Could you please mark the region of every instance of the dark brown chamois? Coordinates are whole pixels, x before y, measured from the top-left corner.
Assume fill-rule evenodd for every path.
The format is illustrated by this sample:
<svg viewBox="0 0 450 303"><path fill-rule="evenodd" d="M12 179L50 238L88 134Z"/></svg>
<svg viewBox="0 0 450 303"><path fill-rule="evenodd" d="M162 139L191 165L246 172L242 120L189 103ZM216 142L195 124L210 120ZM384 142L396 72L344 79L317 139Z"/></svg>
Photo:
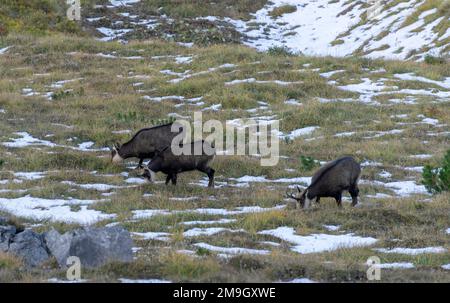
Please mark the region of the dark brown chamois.
<svg viewBox="0 0 450 303"><path fill-rule="evenodd" d="M297 185L298 192L302 194L298 198L292 194L288 194L288 197L297 200L297 207L308 208L312 200L315 199L318 204L321 197L330 197L335 198L338 206L342 207L342 192L348 190L352 198L352 206L354 206L358 203L357 199L359 192L358 185L358 181L361 171L360 164L355 161L352 157L342 157L326 164L319 169L313 176L310 185L302 192Z"/></svg>
<svg viewBox="0 0 450 303"><path fill-rule="evenodd" d="M172 146L168 146L160 152L159 151L145 169L144 175L149 181L153 181L155 179L154 175L158 172L162 172L167 175L166 180L166 186L171 180L173 185L176 185L177 181L177 174L183 172L197 170L207 174L209 179L208 187L214 187L214 175L215 171L209 166L214 159L215 155L215 148L209 142L202 140L203 141L198 141L187 144L180 144L179 147L184 147L186 151L191 151L178 155L173 153ZM194 153L194 149L197 144L198 149L199 153Z"/></svg>
<svg viewBox="0 0 450 303"><path fill-rule="evenodd" d="M119 163L128 158L138 158L139 160L138 168L143 168L142 164L145 159L152 159L155 155L156 150L160 150L169 145L170 145L174 137L178 135L183 130L176 125L175 124L177 132L171 132L171 128L174 123L170 123L149 128L142 129L135 134L132 139L122 145L116 143L112 150L112 163Z"/></svg>

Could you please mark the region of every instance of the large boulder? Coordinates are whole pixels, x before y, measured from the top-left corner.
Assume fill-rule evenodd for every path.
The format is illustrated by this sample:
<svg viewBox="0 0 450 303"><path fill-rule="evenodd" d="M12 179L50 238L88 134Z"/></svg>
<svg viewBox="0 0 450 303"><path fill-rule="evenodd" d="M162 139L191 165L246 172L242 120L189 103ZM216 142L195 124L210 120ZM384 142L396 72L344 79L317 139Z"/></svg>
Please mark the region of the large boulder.
<svg viewBox="0 0 450 303"><path fill-rule="evenodd" d="M14 236L9 245L8 253L11 253L21 257L24 260L25 264L31 267L35 267L40 265L44 262L48 260L50 257L42 235L35 232L32 230L28 229L19 233Z"/></svg>
<svg viewBox="0 0 450 303"><path fill-rule="evenodd" d="M100 228L86 227L67 232L62 235L55 230L51 230L44 235L45 241L50 252L57 260L61 267L66 267L67 257L74 256L80 258L81 264L83 266L92 268L100 266L112 261L129 262L133 260L133 256L132 249L133 243L129 232L120 226Z"/></svg>

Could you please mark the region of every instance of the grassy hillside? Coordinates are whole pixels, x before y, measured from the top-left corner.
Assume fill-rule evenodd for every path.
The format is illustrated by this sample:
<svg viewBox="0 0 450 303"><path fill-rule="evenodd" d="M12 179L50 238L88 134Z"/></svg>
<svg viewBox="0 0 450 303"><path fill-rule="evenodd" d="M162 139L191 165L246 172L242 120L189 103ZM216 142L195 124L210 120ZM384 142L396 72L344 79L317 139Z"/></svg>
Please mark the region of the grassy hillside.
<svg viewBox="0 0 450 303"><path fill-rule="evenodd" d="M282 51L259 53L247 47L228 45L186 48L175 43L152 40L123 44L67 35L32 36L13 33L0 39L0 49L10 47L0 55L0 151L0 203L20 207L15 199L29 195L47 201L72 198L95 201L88 205L70 205L70 212L92 211L117 217L98 221L98 227L118 222L132 232L145 233L147 240L135 233L136 259L131 265L111 264L97 270L83 271L83 278L93 281L116 281L120 278L159 278L173 281L250 282L285 281L300 278L331 282L366 281L366 259L377 254L384 263L409 262L415 269L382 269L382 282L416 281L450 282L450 273L440 266L450 263L449 244L450 210L449 193L432 196L402 187L402 182L419 187L421 180L420 167L439 162L449 146L450 109L448 91L449 63L430 65L423 63L344 58L288 56ZM181 116L191 117L194 110L203 112L204 119L228 120L245 117L260 119L279 119L284 134L307 127L317 127L312 133L281 141L280 162L276 167L262 167L257 156L218 156L213 165L217 172L217 187L209 190L203 186L204 176L197 173L181 174L177 187L142 183L136 178L141 173L130 169L135 163L119 166L111 165L108 151L97 150L128 139L135 131L150 124L150 120ZM326 162L342 155L352 155L363 164L360 206L352 210L346 198L343 209L338 209L332 199L323 199L319 205L307 210L295 210L284 196L288 186L307 185L295 178L311 176L317 167L304 167L301 155ZM297 235L325 234L337 236L350 233L379 240L375 244L364 247L343 248L321 253L300 254L292 250L293 243L260 232L280 227L292 227ZM0 255L0 281L40 281L55 277L64 278L65 274L52 263L44 270L24 271L19 260L7 255ZM242 206L274 207L278 205L288 205L263 212L227 215L191 212L186 210L213 208L232 210ZM73 224L19 217L20 223L42 232L54 226L62 232L77 225ZM442 247L446 252L413 255L373 251L373 248L418 247ZM222 255L203 247L199 243L217 246L253 249L267 254ZM219 227L228 229L215 234L190 237L186 232L195 227ZM19 132L26 132L36 140L22 147L3 145L25 136ZM233 219L216 225L198 222L186 226L187 221L219 220ZM166 210L152 217L136 216L144 210ZM264 182L242 181L245 175L263 178ZM34 213L51 213L52 207L35 208ZM253 79L247 83L229 84L234 80ZM80 147L90 141L94 145L85 150ZM337 230L328 230L327 225L339 226ZM23 172L31 173L36 178L24 177ZM106 191L98 185L110 185ZM6 214L15 213L2 208Z"/></svg>

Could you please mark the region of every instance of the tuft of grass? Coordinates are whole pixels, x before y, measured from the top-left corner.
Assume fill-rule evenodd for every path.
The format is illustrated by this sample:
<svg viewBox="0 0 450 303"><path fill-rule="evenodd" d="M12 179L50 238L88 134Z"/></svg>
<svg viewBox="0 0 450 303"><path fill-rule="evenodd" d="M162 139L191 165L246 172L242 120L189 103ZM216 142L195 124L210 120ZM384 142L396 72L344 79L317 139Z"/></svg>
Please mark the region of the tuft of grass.
<svg viewBox="0 0 450 303"><path fill-rule="evenodd" d="M422 182L430 193L440 193L444 191L450 191L450 150L448 150L444 158L440 167L433 167L430 165L426 165L423 170L423 175L422 173L423 178Z"/></svg>
<svg viewBox="0 0 450 303"><path fill-rule="evenodd" d="M432 65L437 65L444 64L446 61L446 59L442 57L438 57L427 54L424 59L425 63Z"/></svg>
<svg viewBox="0 0 450 303"><path fill-rule="evenodd" d="M285 14L293 13L293 12L297 11L297 7L293 5L281 5L283 6L275 7L268 15L275 19Z"/></svg>
<svg viewBox="0 0 450 303"><path fill-rule="evenodd" d="M317 162L313 157L301 155L300 158L300 169L305 171L309 171L311 170L319 164Z"/></svg>
<svg viewBox="0 0 450 303"><path fill-rule="evenodd" d="M161 257L161 263L163 264L162 271L165 276L172 279L180 281L197 281L201 279L207 279L212 276L216 274L220 271L220 267L217 261L211 257L201 258L201 259L177 253L170 253Z"/></svg>
<svg viewBox="0 0 450 303"><path fill-rule="evenodd" d="M267 51L268 54L272 56L287 57L296 55L294 53L294 52L285 46L271 46Z"/></svg>

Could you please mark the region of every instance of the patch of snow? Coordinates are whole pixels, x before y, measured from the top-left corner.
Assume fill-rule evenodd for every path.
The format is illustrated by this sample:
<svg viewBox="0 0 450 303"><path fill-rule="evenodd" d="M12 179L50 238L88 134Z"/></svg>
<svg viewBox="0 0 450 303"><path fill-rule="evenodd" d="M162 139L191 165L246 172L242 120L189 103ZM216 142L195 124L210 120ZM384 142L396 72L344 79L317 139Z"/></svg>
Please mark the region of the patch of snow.
<svg viewBox="0 0 450 303"><path fill-rule="evenodd" d="M218 233L225 232L245 232L243 229L235 230L230 229L226 228L216 227L213 227L209 228L195 228L188 230L183 233L184 237L189 237L206 236L210 236Z"/></svg>
<svg viewBox="0 0 450 303"><path fill-rule="evenodd" d="M115 29L103 27L99 27L101 28L97 28L97 32L98 31L106 37L100 38L100 41L110 41L119 38L132 31L134 30L130 29Z"/></svg>
<svg viewBox="0 0 450 303"><path fill-rule="evenodd" d="M368 246L372 245L377 242L377 239L370 237L364 237L356 236L352 233L341 235L315 234L304 236L296 235L294 228L288 227L278 227L277 229L261 231L257 234L270 235L291 243L295 245L291 249L296 252L303 254L316 253L335 250L341 248L349 247Z"/></svg>
<svg viewBox="0 0 450 303"><path fill-rule="evenodd" d="M300 84L303 83L302 81L290 82L278 80L257 80L254 78L249 78L247 79L237 79L229 82L225 82L226 87L227 86L230 86L244 83L248 83L265 84L274 84L278 85L285 86L296 84Z"/></svg>
<svg viewBox="0 0 450 303"><path fill-rule="evenodd" d="M140 2L140 0L109 0L110 4L116 7L125 6L129 6L130 4L134 4Z"/></svg>
<svg viewBox="0 0 450 303"><path fill-rule="evenodd" d="M270 251L268 250L249 249L247 248L227 247L223 247L215 246L205 243L195 243L194 246L205 249L215 252L218 252L231 255L248 254L262 255L266 255L270 253Z"/></svg>
<svg viewBox="0 0 450 303"><path fill-rule="evenodd" d="M167 215L185 213L195 213L205 215L231 216L252 213L256 213L283 209L286 205L278 205L274 207L264 208L257 206L251 206L237 207L233 210L229 210L221 208L200 208L196 209L176 210L151 209L143 210L133 210L133 219L144 219L152 217L156 215Z"/></svg>
<svg viewBox="0 0 450 303"><path fill-rule="evenodd" d="M440 267L446 270L450 270L450 264L445 264L447 265L443 265Z"/></svg>
<svg viewBox="0 0 450 303"><path fill-rule="evenodd" d="M429 159L433 157L433 155L427 154L418 154L416 155L412 155L408 156L411 158L420 159Z"/></svg>
<svg viewBox="0 0 450 303"><path fill-rule="evenodd" d="M8 47L1 48L0 51L0 55L4 54L13 46L6 46Z"/></svg>
<svg viewBox="0 0 450 303"><path fill-rule="evenodd" d="M129 178L124 181L124 182L130 184L145 184L149 182L146 179L142 178Z"/></svg>
<svg viewBox="0 0 450 303"><path fill-rule="evenodd" d="M341 226L339 225L323 225L323 227L330 231L335 231L339 230Z"/></svg>
<svg viewBox="0 0 450 303"><path fill-rule="evenodd" d="M382 253L390 253L401 254L414 255L423 254L440 253L444 253L448 251L448 250L443 247L436 247L416 248L402 248L398 247L393 249L379 248L373 250L375 250Z"/></svg>
<svg viewBox="0 0 450 303"><path fill-rule="evenodd" d="M319 128L319 126L308 126L310 127L306 127L294 130L289 133L289 134L279 136L283 139L285 138L289 138L291 140L292 140L298 137L305 136L312 134L315 130Z"/></svg>
<svg viewBox="0 0 450 303"><path fill-rule="evenodd" d="M392 177L392 174L387 171L384 170L378 174L379 176L383 178L388 179Z"/></svg>
<svg viewBox="0 0 450 303"><path fill-rule="evenodd" d="M133 232L132 235L134 235L144 240L153 240L166 241L170 241L170 233L164 232Z"/></svg>
<svg viewBox="0 0 450 303"><path fill-rule="evenodd" d="M37 198L27 195L28 196L12 199L0 198L0 209L16 216L42 221L44 220L48 220L56 222L77 223L85 225L92 224L99 221L113 218L116 216L112 214L106 214L99 211L86 208L90 205L99 202L95 200L61 199L49 199ZM78 211L72 211L70 206L76 206L81 209Z"/></svg>
<svg viewBox="0 0 450 303"><path fill-rule="evenodd" d="M395 77L402 80L416 81L433 84L439 86L443 88L450 89L450 77L446 77L445 80L441 81L432 80L424 77L418 76L417 76L413 73L406 73L404 74L394 74L394 78Z"/></svg>
<svg viewBox="0 0 450 303"><path fill-rule="evenodd" d="M5 146L15 148L21 148L29 146L43 146L54 147L57 145L49 141L43 140L42 140L32 137L29 133L25 132L16 132L15 134L19 136L20 136L20 138L10 139L13 141L1 143Z"/></svg>
<svg viewBox="0 0 450 303"><path fill-rule="evenodd" d="M44 178L46 174L46 172L16 172L15 171L14 176L20 179L29 180L36 180Z"/></svg>
<svg viewBox="0 0 450 303"><path fill-rule="evenodd" d="M285 100L284 103L285 104L291 105L300 106L303 104L299 102L295 99L287 99L289 100Z"/></svg>
<svg viewBox="0 0 450 303"><path fill-rule="evenodd" d="M343 132L335 134L334 137L348 137L352 136L356 134L357 133L353 131L351 132Z"/></svg>
<svg viewBox="0 0 450 303"><path fill-rule="evenodd" d="M374 268L375 267L383 269L397 269L395 268L408 269L413 268L415 267L413 263L407 262L394 262L396 263L391 263L373 264Z"/></svg>

